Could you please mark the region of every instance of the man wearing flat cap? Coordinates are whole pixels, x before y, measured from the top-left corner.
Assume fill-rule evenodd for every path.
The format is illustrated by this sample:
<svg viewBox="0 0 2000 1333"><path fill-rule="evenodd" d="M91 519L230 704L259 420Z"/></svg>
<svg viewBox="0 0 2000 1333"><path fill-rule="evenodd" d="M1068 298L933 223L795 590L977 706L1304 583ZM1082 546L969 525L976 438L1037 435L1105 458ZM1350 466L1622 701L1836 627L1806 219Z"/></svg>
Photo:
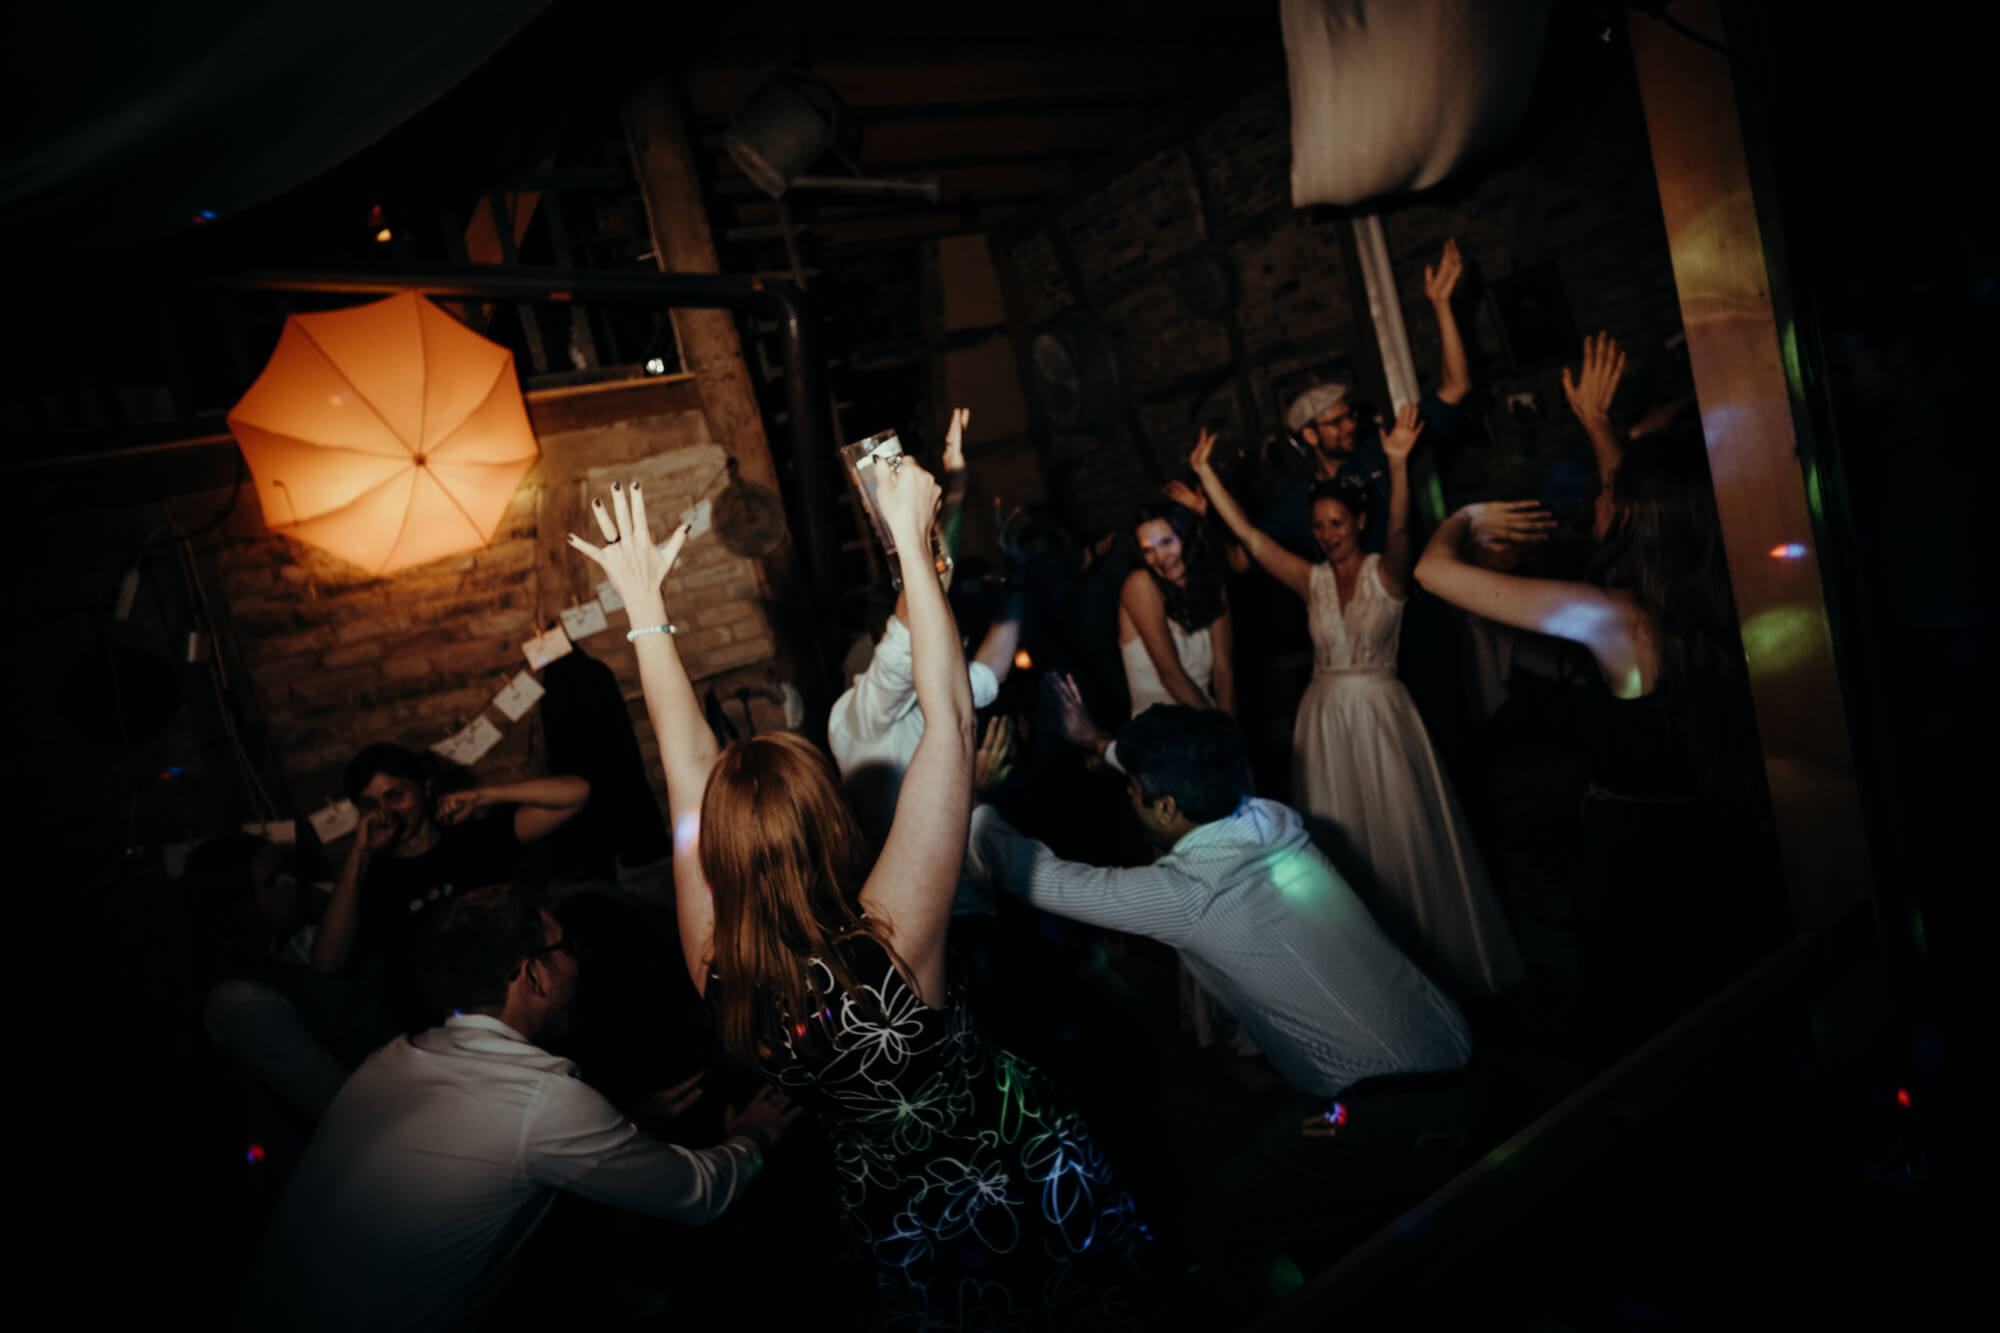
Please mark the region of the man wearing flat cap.
<svg viewBox="0 0 2000 1333"><path fill-rule="evenodd" d="M1379 429L1358 419L1345 384L1322 384L1305 391L1288 406L1286 428L1305 445L1311 466L1279 493L1264 515L1264 531L1293 553L1315 562L1323 557L1311 533L1309 490L1316 482L1348 476L1359 477L1368 487L1370 517L1361 535L1366 552L1380 553L1388 532L1386 517L1390 487ZM1426 425L1424 443L1434 443L1448 434L1456 420L1457 406L1471 390L1471 380L1466 353L1450 297L1463 268L1455 240L1447 242L1439 263L1425 268L1425 289L1439 323L1443 378L1435 391L1421 396L1418 410Z"/></svg>

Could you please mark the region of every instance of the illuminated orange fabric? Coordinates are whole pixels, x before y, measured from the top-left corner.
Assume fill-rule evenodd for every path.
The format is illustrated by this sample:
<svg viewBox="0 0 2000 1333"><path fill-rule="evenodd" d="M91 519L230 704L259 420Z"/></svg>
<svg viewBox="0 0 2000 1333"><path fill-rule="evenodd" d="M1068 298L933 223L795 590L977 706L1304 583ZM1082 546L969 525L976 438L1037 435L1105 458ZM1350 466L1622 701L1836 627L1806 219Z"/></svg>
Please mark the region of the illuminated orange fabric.
<svg viewBox="0 0 2000 1333"><path fill-rule="evenodd" d="M377 575L488 545L519 482L540 455L514 373L512 352L474 333L429 301L411 292L342 311L290 316L268 365L226 418L255 481L267 527L319 547Z"/></svg>

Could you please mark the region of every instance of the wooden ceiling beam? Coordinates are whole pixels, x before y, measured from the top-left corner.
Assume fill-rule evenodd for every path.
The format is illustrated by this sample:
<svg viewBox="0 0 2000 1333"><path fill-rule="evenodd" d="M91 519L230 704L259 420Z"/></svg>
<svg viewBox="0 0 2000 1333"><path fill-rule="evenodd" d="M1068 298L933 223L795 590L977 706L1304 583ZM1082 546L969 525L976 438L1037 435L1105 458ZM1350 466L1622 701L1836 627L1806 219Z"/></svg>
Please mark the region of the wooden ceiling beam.
<svg viewBox="0 0 2000 1333"><path fill-rule="evenodd" d="M854 109L1048 101L1138 101L1195 95L1210 85L1217 74L1241 60L1268 58L1269 36L1258 30L1255 41L1238 32L1238 42L1117 43L1098 38L1061 42L957 42L915 39L830 42L817 46L810 55L809 72L825 81L847 106ZM749 84L768 68L768 56L760 50L722 51L688 76L688 103L697 116L728 116Z"/></svg>

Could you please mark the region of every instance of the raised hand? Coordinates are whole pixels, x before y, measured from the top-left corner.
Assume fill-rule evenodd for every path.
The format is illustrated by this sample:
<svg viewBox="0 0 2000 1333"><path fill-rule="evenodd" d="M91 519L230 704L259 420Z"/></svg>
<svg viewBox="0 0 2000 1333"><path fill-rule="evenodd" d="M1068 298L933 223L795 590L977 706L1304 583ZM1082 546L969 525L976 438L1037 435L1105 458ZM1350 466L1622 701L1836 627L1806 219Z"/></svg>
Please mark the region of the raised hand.
<svg viewBox="0 0 2000 1333"><path fill-rule="evenodd" d="M1393 429L1382 438L1382 446L1385 453L1392 462L1406 462L1426 425L1419 415L1417 403L1408 403L1399 408Z"/></svg>
<svg viewBox="0 0 2000 1333"><path fill-rule="evenodd" d="M479 788L446 793L438 799L436 806L436 820L441 825L447 827L459 824L487 803L485 792Z"/></svg>
<svg viewBox="0 0 2000 1333"><path fill-rule="evenodd" d="M879 510L900 551L907 548L925 560L929 558L928 533L941 503L942 492L935 478L907 455L877 465L876 494Z"/></svg>
<svg viewBox="0 0 2000 1333"><path fill-rule="evenodd" d="M1562 385L1572 409L1586 428L1608 424L1609 408L1626 364L1626 354L1605 331L1584 340L1583 362L1579 373L1573 378L1569 367L1562 368Z"/></svg>
<svg viewBox="0 0 2000 1333"><path fill-rule="evenodd" d="M983 795L1004 782L1012 771L1015 728L1012 719L1005 717L995 717L989 720L983 741L975 755L972 786L975 793Z"/></svg>
<svg viewBox="0 0 2000 1333"><path fill-rule="evenodd" d="M1218 435L1203 428L1199 433L1197 441L1190 454L1189 462L1191 467L1198 477L1212 471L1212 458L1214 447L1219 439Z"/></svg>
<svg viewBox="0 0 2000 1333"><path fill-rule="evenodd" d="M1101 753L1112 739L1089 716L1079 689L1071 675L1065 673L1050 677L1060 712L1064 737L1072 744L1095 753Z"/></svg>
<svg viewBox="0 0 2000 1333"><path fill-rule="evenodd" d="M1169 500L1200 515L1206 515L1208 511L1207 496L1177 479L1167 482L1161 490Z"/></svg>
<svg viewBox="0 0 2000 1333"><path fill-rule="evenodd" d="M948 472L961 472L966 466L963 443L964 430L969 425L970 413L969 408L954 408L946 434L942 461L944 470Z"/></svg>
<svg viewBox="0 0 2000 1333"><path fill-rule="evenodd" d="M1433 304L1447 303L1463 270L1463 262L1454 237L1446 242L1439 263L1435 266L1426 265L1424 272L1424 285L1426 294Z"/></svg>
<svg viewBox="0 0 2000 1333"><path fill-rule="evenodd" d="M1538 500L1481 502L1467 507L1473 541L1482 547L1494 549L1548 540L1557 524L1555 518Z"/></svg>
<svg viewBox="0 0 2000 1333"><path fill-rule="evenodd" d="M609 505L602 498L592 501L592 510L605 540L602 546L594 545L571 533L568 542L600 568L624 603L629 617L635 602L643 605L658 599L663 581L675 563L687 539L687 525L679 525L664 544L656 546L651 538L641 486L636 482L629 485L613 483Z"/></svg>

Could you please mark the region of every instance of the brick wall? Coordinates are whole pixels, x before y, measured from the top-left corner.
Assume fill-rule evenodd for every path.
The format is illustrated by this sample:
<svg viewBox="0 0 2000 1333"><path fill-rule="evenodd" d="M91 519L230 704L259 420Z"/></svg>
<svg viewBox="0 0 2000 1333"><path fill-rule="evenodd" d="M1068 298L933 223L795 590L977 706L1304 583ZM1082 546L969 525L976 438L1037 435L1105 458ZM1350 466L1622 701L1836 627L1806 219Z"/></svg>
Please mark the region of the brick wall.
<svg viewBox="0 0 2000 1333"><path fill-rule="evenodd" d="M596 535L586 505L614 479L643 478L655 529L663 536L675 516L723 474L724 451L712 441L692 383L675 380L530 405L544 456L523 482L488 548L378 578L264 528L254 491L246 483L225 523L197 540L198 568L225 635L225 664L240 671L235 697L252 754L273 759L266 777L284 816L308 814L338 794L342 767L362 744L384 739L423 750L484 713L504 738L474 769L480 781L501 782L541 771L546 751L538 709L513 723L491 705L493 696L527 665L520 645L568 606L595 596L596 568L566 546L568 531ZM251 816L238 766L201 697L202 668L175 663L187 702L169 728L128 759L119 744L80 740L60 719L40 718L27 740L51 756L55 771L45 795L66 817L150 847L211 835ZM716 685L739 724L738 686L762 687L773 671L776 648L756 564L727 552L712 532L689 545L667 586L679 647L701 689ZM183 524L224 509L228 489L179 493L171 476L162 497L93 509L80 489L73 505L34 524L49 542L86 540L96 556L38 590L106 621L123 560L169 514ZM172 651L189 618L172 558L152 560L139 615L110 631L157 655ZM582 640L582 647L618 673L657 793L665 800L622 613L612 613L613 629ZM149 776L172 764L184 769L164 796L152 786L129 826L120 802L127 766ZM759 730L782 724L781 705L760 693L750 705ZM73 648L98 630L76 616L58 626L59 643ZM91 660L87 653L52 651L50 661Z"/></svg>
<svg viewBox="0 0 2000 1333"><path fill-rule="evenodd" d="M1348 219L1337 210L1294 210L1290 201L1289 98L1282 77L1245 95L1177 143L1120 166L1034 226L994 240L1020 327L1027 332L1066 308L1087 307L1104 319L1118 345L1129 409L1118 426L1096 434L1049 434L1046 445L1051 491L1088 533L1116 525L1153 489L1153 470L1180 471L1199 421L1220 425L1258 457L1273 447L1280 388L1318 367L1346 359L1362 399L1384 403L1366 298L1347 260ZM1580 333L1605 327L1626 343L1634 365L1619 405L1634 415L1650 404L1638 400L1676 378L1666 346L1681 327L1638 96L1627 72L1595 109L1579 149L1557 166L1542 156L1466 172L1422 198L1384 207L1381 217L1422 382L1437 382L1436 324L1422 292L1422 270L1455 235L1473 270L1460 289L1459 314L1482 389L1468 444L1442 458L1448 502L1533 485L1556 459L1588 449L1567 414L1556 367L1515 370L1483 287L1549 260L1557 269ZM1212 321L1191 312L1180 298L1181 275L1191 256L1206 245L1225 253L1240 279L1240 299L1230 316ZM1533 429L1517 429L1504 418L1507 396L1536 393L1546 421Z"/></svg>

